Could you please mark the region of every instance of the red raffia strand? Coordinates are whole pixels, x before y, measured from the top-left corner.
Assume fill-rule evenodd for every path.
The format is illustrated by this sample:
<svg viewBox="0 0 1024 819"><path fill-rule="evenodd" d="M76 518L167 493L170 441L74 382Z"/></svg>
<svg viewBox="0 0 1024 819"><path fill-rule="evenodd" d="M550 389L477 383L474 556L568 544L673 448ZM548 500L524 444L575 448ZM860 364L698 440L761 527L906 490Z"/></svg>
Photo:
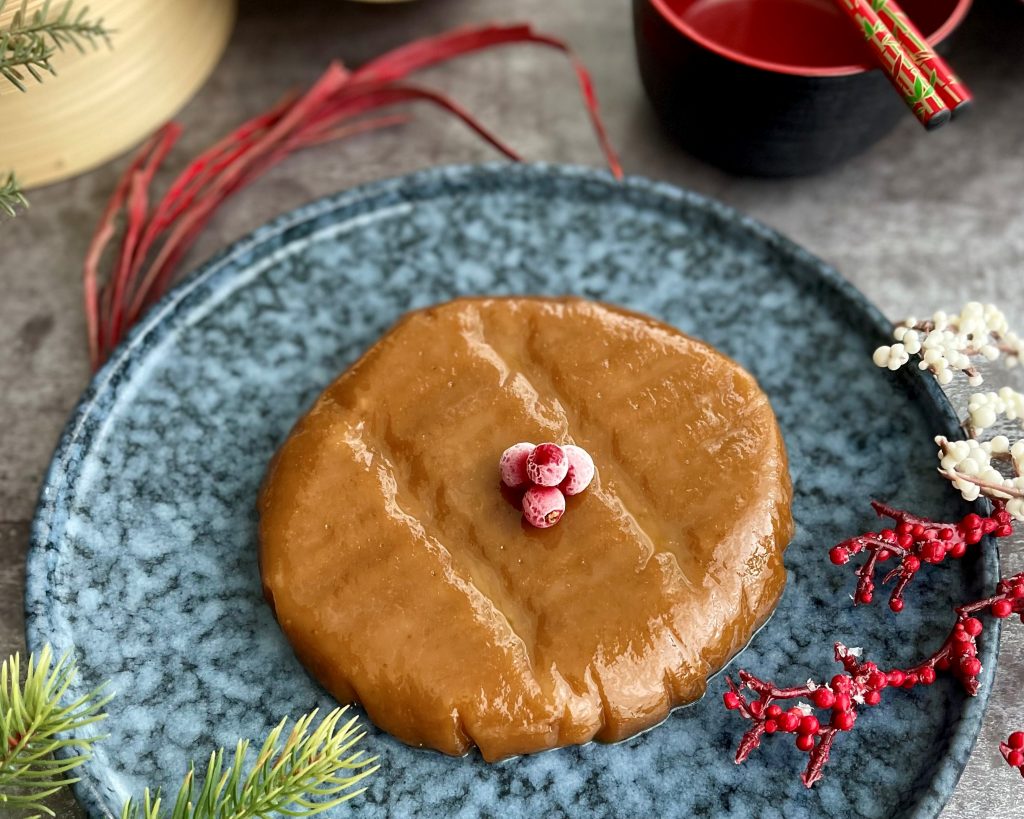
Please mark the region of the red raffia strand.
<svg viewBox="0 0 1024 819"><path fill-rule="evenodd" d="M1000 619L1016 613L1024 619L1024 573L999 581L995 596L955 608L957 622L941 647L927 659L909 668L884 671L874 663L860 660L860 650L848 648L840 643L835 643L835 659L843 665L844 673L833 676L829 682L820 684L810 680L803 686L781 688L744 670L738 672L739 683L729 677L726 681L729 689L724 695L724 705L752 723L741 738L735 758L737 764L744 762L761 743L764 736L779 733L795 735L796 747L810 756L801 778L808 789L820 779L837 736L853 729L860 708L878 706L885 691L897 688L907 690L934 682L938 672L953 674L971 696L977 694L982 666L977 657L977 640L985 626L975 615L985 611ZM802 700L785 710L776 701ZM1009 740L1024 744L1024 735L1014 734ZM1007 743L1004 756L1015 750ZM748 700L745 691L755 695ZM826 712L819 717L815 709Z"/></svg>
<svg viewBox="0 0 1024 819"><path fill-rule="evenodd" d="M151 197L152 180L180 135L182 129L172 122L156 132L130 163L115 190L91 241L83 267L83 288L92 366L98 368L134 322L168 287L181 260L222 203L295 151L407 121L405 115L369 115L378 109L408 102L428 102L455 116L508 158L519 160L518 154L447 96L427 88L399 83L412 73L470 53L504 44L531 43L554 48L568 56L574 68L581 94L609 168L617 179L623 171L602 123L591 79L584 65L561 40L533 31L527 24L473 26L416 41L387 52L352 73L336 61L302 95L292 95L232 131L191 161L158 200ZM114 238L122 214L125 225L109 277L101 283L100 268L104 251Z"/></svg>
<svg viewBox="0 0 1024 819"><path fill-rule="evenodd" d="M865 552L868 558L856 571L858 581L853 604L870 604L873 599L875 571L878 563L885 562L894 557L900 562L884 576L882 583L896 581L889 599L889 609L898 613L904 609L904 590L923 565L940 563L947 557L959 559L965 555L969 547L978 544L984 536L1007 537L1013 533L1012 518L1001 501L995 501L993 515L984 517L972 513L955 523L936 522L872 500L871 505L879 516L891 518L896 526L849 539L832 548L829 553L830 560L837 565L847 564L853 556Z"/></svg>

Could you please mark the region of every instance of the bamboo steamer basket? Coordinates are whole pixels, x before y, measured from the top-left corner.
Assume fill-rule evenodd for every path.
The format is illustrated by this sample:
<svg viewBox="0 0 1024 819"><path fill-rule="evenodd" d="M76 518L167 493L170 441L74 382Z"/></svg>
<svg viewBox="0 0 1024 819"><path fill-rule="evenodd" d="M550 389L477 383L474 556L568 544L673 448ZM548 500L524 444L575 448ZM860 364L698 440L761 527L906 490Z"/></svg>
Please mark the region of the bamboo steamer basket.
<svg viewBox="0 0 1024 819"><path fill-rule="evenodd" d="M190 99L214 68L225 47L234 21L235 0L87 0L90 19L102 18L112 32L110 49L101 44L95 51L86 46L84 54L69 46L51 59L58 76L45 76L41 84L28 79L26 93L0 79L0 171L14 170L24 186L31 187L61 180L95 167L131 147L172 116ZM8 27L22 0L9 0L0 16L0 28ZM28 0L28 14L42 6L44 0ZM54 4L51 14L62 9L63 1Z"/></svg>

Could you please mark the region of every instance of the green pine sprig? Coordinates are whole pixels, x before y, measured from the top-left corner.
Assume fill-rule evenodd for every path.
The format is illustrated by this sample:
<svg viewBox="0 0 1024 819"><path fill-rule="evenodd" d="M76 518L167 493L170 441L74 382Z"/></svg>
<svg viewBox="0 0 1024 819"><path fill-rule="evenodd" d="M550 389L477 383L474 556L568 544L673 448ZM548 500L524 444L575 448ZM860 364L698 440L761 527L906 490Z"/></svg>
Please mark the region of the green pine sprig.
<svg viewBox="0 0 1024 819"><path fill-rule="evenodd" d="M245 819L279 813L291 816L311 816L336 806L364 792L366 787L351 790L377 770L376 757L366 757L363 751L350 752L366 732L358 732L357 718L353 717L339 727L340 720L347 708L333 709L313 731L309 730L317 712L313 711L297 720L283 745L280 741L287 720L283 720L268 735L249 774L244 773L249 741L239 741L230 768L225 769L224 749L211 754L202 786L197 790L194 766L190 767L171 809L167 811L159 793L153 798L147 788L140 805L129 799L122 810L121 819Z"/></svg>
<svg viewBox="0 0 1024 819"><path fill-rule="evenodd" d="M312 816L362 794L367 788L357 786L380 768L376 758L354 748L365 735L355 716L342 723L347 707L334 709L311 731L317 710L299 717L282 743L287 719L281 721L267 737L247 774L249 741L239 741L229 768L225 764L224 748L212 753L200 788L194 768L192 764L169 811L158 791L154 797L147 788L140 803L128 799L122 809L121 819L247 819L272 815ZM20 659L17 653L0 665L0 814L10 810L37 811L32 818L55 814L42 802L63 787L79 781L70 773L91 758L92 745L103 737L82 735L81 729L107 718L102 708L111 700L98 688L66 705L61 704L78 671L67 653L55 663L49 644L36 656L30 656L23 684L20 680Z"/></svg>
<svg viewBox="0 0 1024 819"><path fill-rule="evenodd" d="M84 54L87 46L98 48L101 43L109 45L111 30L106 27L102 18L89 20L87 5L74 12L74 0L68 0L58 14L51 15L52 1L48 0L30 15L27 10L27 0L22 0L21 7L15 14L7 30L0 32L0 75L22 91L26 90L27 75L37 82L42 82L45 74L56 75L50 58L70 45ZM0 13L4 8L8 0L0 0Z"/></svg>
<svg viewBox="0 0 1024 819"><path fill-rule="evenodd" d="M53 816L53 812L41 802L63 787L78 781L70 773L90 758L92 745L99 737L82 735L81 729L105 719L103 708L109 700L98 688L64 705L64 697L77 674L75 662L66 654L54 663L51 649L47 644L37 658L29 657L24 683L20 683L20 658L16 653L0 666L0 808L32 810ZM62 759L53 755L62 750Z"/></svg>
<svg viewBox="0 0 1024 819"><path fill-rule="evenodd" d="M7 177L0 185L0 211L14 217L17 212L17 207L28 207L28 202L13 172L10 172Z"/></svg>

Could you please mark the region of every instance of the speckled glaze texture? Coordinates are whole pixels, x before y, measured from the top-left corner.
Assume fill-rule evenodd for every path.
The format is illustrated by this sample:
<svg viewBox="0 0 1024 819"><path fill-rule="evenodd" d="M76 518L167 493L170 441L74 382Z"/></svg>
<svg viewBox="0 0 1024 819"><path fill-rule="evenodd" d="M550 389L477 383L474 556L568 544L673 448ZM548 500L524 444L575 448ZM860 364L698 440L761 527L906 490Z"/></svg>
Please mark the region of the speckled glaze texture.
<svg viewBox="0 0 1024 819"><path fill-rule="evenodd" d="M935 472L932 434L955 432L955 418L937 387L914 371L898 377L872 367L869 353L885 334L884 318L828 267L767 229L695 194L637 179L619 185L600 172L562 167L496 165L438 169L365 187L310 204L262 228L210 262L153 310L95 379L67 428L44 485L29 555L26 598L29 648L73 649L83 672L77 691L109 679L116 696L103 730L110 733L84 771L76 794L94 816L109 816L145 785L174 789L189 760L244 736L259 738L282 716L333 703L300 668L262 599L256 560L254 499L268 459L319 391L405 311L462 294L576 293L649 313L720 347L752 372L773 401L790 453L797 533L785 557L790 581L775 615L737 662L761 676L789 683L833 675L832 640L858 645L881 664L905 664L934 650L946 632L953 603L979 595L998 573L994 549L986 545L983 559L948 564L919 574L898 619L883 605L852 609L852 570L829 565L828 546L874 525L868 501L873 496L934 516L959 514L963 506ZM677 711L661 726L616 746L573 747L493 765L409 749L371 727L367 743L383 763L365 795L331 813L336 816L552 817L579 816L879 817L936 815L952 790L977 735L993 672L998 631L989 626L981 651L985 669L980 696L969 699L950 681L889 696L837 742L825 781L807 792L797 778L805 758L785 738L771 739L741 768L731 762L744 723L719 704L725 682L713 679L705 701Z"/></svg>

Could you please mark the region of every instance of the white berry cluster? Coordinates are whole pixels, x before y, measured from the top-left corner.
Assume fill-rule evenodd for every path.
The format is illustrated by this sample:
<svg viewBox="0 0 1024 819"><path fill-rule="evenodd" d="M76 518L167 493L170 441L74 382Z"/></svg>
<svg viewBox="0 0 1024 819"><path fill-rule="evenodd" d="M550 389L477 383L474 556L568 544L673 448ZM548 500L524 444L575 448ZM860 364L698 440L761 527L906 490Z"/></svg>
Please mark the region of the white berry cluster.
<svg viewBox="0 0 1024 819"><path fill-rule="evenodd" d="M952 381L956 372L964 372L972 386L980 385L983 380L971 359L978 356L992 362L1004 353L1007 366L1018 365L1024 349L1024 342L1015 334L1010 331L1004 313L994 305L969 302L958 315L937 311L930 320L922 321L910 317L894 328L893 336L897 343L879 347L873 354L873 362L880 367L896 370L908 363L913 355L921 357L918 366L923 370L930 370L940 384L945 385Z"/></svg>
<svg viewBox="0 0 1024 819"><path fill-rule="evenodd" d="M1007 437L1001 435L983 443L974 439L951 441L940 435L935 440L939 446L940 472L952 482L966 500L974 502L981 494L1006 501L1006 509L1016 520L1024 520L1024 439L1011 443ZM1006 477L992 462L993 458L1000 456L1011 461L1016 476Z"/></svg>
<svg viewBox="0 0 1024 819"><path fill-rule="evenodd" d="M997 392L976 393L970 396L968 407L969 420L975 434L980 434L986 429L994 426L1000 416L1004 416L1011 421L1020 420L1024 421L1024 394L1016 391L1009 387L1003 387Z"/></svg>

